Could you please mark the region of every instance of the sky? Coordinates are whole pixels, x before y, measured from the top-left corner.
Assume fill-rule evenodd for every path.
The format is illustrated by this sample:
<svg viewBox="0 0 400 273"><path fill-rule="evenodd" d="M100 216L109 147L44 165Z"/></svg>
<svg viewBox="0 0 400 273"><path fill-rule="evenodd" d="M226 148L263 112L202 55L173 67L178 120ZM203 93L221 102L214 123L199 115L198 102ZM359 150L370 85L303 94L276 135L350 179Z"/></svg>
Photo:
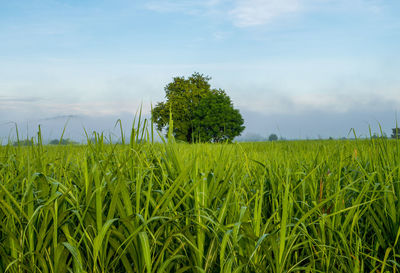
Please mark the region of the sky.
<svg viewBox="0 0 400 273"><path fill-rule="evenodd" d="M378 131L380 126L389 135L396 122L400 108L400 0L192 0L135 0L28 0L11 1L0 0L0 139L4 140L15 137L15 123L25 136L34 136L40 123L46 138L58 138L66 125L66 137L78 139L84 135L84 129L117 134L113 128L119 118L128 129L136 112L142 106L144 116L148 116L152 105L164 100L164 86L177 76L189 76L195 71L212 77L211 86L225 90L244 117L246 128L242 135L257 135L266 137L273 132L288 139L309 138L346 137L352 127L361 136Z"/></svg>

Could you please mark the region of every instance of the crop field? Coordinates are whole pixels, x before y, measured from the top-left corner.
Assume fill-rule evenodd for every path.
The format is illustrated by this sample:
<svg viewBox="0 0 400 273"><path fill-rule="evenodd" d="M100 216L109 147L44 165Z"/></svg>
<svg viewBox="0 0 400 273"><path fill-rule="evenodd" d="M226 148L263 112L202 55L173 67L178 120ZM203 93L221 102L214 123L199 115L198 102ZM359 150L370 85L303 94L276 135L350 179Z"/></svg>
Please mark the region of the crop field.
<svg viewBox="0 0 400 273"><path fill-rule="evenodd" d="M262 272L400 272L400 141L385 139L305 141L283 141L263 143L217 144L154 143L132 139L125 144L106 144L103 136L99 135L85 145L52 146L39 143L28 147L8 145L0 147L0 272Z"/></svg>

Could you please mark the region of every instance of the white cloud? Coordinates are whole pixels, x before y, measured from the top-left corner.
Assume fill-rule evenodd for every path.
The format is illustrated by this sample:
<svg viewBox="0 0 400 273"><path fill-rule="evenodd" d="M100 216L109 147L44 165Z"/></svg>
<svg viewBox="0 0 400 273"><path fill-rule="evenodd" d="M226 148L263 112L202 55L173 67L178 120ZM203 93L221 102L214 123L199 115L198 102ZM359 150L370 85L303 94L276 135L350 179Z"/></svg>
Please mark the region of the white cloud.
<svg viewBox="0 0 400 273"><path fill-rule="evenodd" d="M269 24L273 21L283 17L306 12L317 12L326 9L330 10L343 11L353 10L354 11L364 11L374 14L381 13L385 7L384 0L303 0L237 0L233 8L230 12L235 26L242 27L246 27Z"/></svg>
<svg viewBox="0 0 400 273"><path fill-rule="evenodd" d="M317 92L307 92L298 94L279 92L266 92L263 94L248 94L247 96L239 97L237 106L241 109L250 110L267 115L299 115L310 112L315 112L335 114L342 114L354 112L394 112L399 110L400 100L399 91L396 87L391 90L387 90L384 94L378 91L370 91L366 92L351 90L340 92L329 92L325 93Z"/></svg>
<svg viewBox="0 0 400 273"><path fill-rule="evenodd" d="M180 1L164 0L154 0L144 5L147 9L158 12L169 12L182 13L194 15L214 15L219 19L222 17L229 18L236 27L249 27L269 24L274 21L286 17L309 12L317 12L323 10L333 10L338 12L342 12L351 10L356 11L363 11L373 13L381 13L385 6L384 0L290 0L237 0L233 1L219 0L208 0L204 1L184 0Z"/></svg>
<svg viewBox="0 0 400 273"><path fill-rule="evenodd" d="M152 11L164 13L168 13L172 12L200 16L206 15L212 17L216 20L221 20L221 18L231 21L233 25L241 28L266 25L286 17L307 13L319 12L324 10L335 11L340 13L349 11L364 12L372 14L381 13L387 5L384 0L288 0L236 0L232 1L224 0L206 0L202 1L188 0L175 1L171 0L154 0L146 3L145 8Z"/></svg>
<svg viewBox="0 0 400 273"><path fill-rule="evenodd" d="M234 1L216 0L198 1L188 0L176 1L164 0L162 1L157 0L149 2L145 6L147 9L158 12L175 12L189 14L214 14L217 16L223 16L230 17L233 21L234 25L241 27L265 24L276 18L286 14L298 12L302 5L300 5L300 0L238 0Z"/></svg>
<svg viewBox="0 0 400 273"><path fill-rule="evenodd" d="M230 13L233 17L235 25L241 27L253 26L258 25L262 25L268 23L275 18L294 13L301 11L302 6L299 0L238 0L236 6Z"/></svg>
<svg viewBox="0 0 400 273"><path fill-rule="evenodd" d="M107 116L113 116L118 117L125 113L129 113L133 116L142 106L142 114L150 114L150 102L137 99L131 99L107 101L94 101L86 102L66 103L58 100L54 100L30 98L20 98L18 99L6 99L0 100L0 124L12 121L17 122L29 120L40 120L55 116L84 116L101 118Z"/></svg>
<svg viewBox="0 0 400 273"><path fill-rule="evenodd" d="M183 0L179 1L163 0L161 1L157 0L155 1L151 1L145 4L146 9L158 12L174 12L190 14L203 14L212 11L215 7L221 3L221 0L194 1L192 0Z"/></svg>

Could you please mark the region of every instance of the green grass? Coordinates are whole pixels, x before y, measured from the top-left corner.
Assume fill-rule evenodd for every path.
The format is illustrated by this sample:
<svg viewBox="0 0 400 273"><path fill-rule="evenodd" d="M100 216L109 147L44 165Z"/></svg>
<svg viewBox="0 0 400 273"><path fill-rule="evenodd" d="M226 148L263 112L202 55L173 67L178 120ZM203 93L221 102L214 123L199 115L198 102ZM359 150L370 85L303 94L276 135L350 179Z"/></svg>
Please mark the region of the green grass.
<svg viewBox="0 0 400 273"><path fill-rule="evenodd" d="M0 272L264 272L400 272L400 245L400 150L398 141L381 139L342 141L304 141L232 144L190 144L138 142L145 137L134 131L130 143L125 145L106 145L103 136L97 135L95 141L81 146L48 146L38 145L25 147L8 145L0 148Z"/></svg>

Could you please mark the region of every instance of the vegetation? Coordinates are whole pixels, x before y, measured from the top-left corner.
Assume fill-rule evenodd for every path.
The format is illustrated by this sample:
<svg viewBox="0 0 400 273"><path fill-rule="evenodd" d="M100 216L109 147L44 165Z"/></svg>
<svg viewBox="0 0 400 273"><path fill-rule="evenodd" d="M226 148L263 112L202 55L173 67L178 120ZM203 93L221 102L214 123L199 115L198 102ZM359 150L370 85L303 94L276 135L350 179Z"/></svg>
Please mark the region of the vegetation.
<svg viewBox="0 0 400 273"><path fill-rule="evenodd" d="M400 128L397 127L392 129L392 133L391 138L396 139L400 139Z"/></svg>
<svg viewBox="0 0 400 273"><path fill-rule="evenodd" d="M269 141L277 141L278 140L278 136L275 134L270 134L268 138Z"/></svg>
<svg viewBox="0 0 400 273"><path fill-rule="evenodd" d="M72 140L68 139L60 139L62 140L56 139L54 139L50 141L49 144L54 145L74 145L78 144L78 143Z"/></svg>
<svg viewBox="0 0 400 273"><path fill-rule="evenodd" d="M242 142L261 142L269 140L265 137L259 134L255 133L247 133L246 135L242 135L239 137L235 138L235 141Z"/></svg>
<svg viewBox="0 0 400 273"><path fill-rule="evenodd" d="M218 89L211 89L209 82L211 78L195 72L192 76L187 79L183 77L175 77L172 82L165 87L167 101L158 103L152 111L152 116L153 120L157 125L159 131L168 126L171 115L174 121L173 130L173 134L176 139L190 143L195 142L212 142L231 141L243 131L245 127L243 125L244 121L239 111L233 108L231 100L227 95L224 90Z"/></svg>
<svg viewBox="0 0 400 273"><path fill-rule="evenodd" d="M33 141L29 139L25 139L27 140L23 140L15 141L13 144L13 146L31 146L33 145Z"/></svg>
<svg viewBox="0 0 400 273"><path fill-rule="evenodd" d="M270 272L399 272L400 252L400 142L388 139L274 142L234 144L178 144L171 138L165 143L153 144L148 133L138 128L133 131L128 145L122 135L122 144L105 144L103 136L98 135L86 145L62 146L42 146L39 138L38 145L0 147L0 272Z"/></svg>

